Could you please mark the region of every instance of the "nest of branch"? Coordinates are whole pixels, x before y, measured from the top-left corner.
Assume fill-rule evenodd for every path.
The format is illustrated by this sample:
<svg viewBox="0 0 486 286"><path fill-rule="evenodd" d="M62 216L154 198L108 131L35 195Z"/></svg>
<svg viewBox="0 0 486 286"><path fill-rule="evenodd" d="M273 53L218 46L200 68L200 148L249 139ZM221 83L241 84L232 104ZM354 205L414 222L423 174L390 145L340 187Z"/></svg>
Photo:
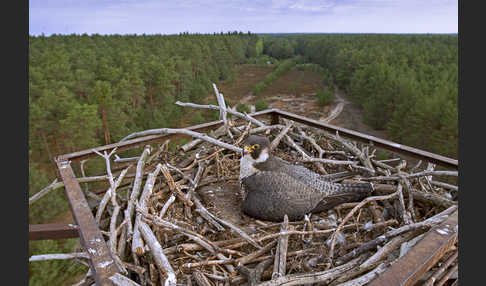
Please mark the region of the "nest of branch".
<svg viewBox="0 0 486 286"><path fill-rule="evenodd" d="M169 152L167 141L157 146L146 146L140 157L123 159L115 155L115 149L109 154L98 154L106 160L108 185L104 193L97 194L85 189L96 219L117 264L125 277L141 285L279 285L283 284L365 285L406 252L431 228L443 222L457 207L457 187L437 181L436 177L457 176L457 172L434 170L434 165L417 163L412 165L398 157L386 160L378 160L372 147L343 139L338 135L315 130L296 123L283 125L270 125L224 107L230 115L241 120L225 120L225 125L182 146L173 152ZM324 175L339 173L348 175L339 177L336 182L368 181L374 184L375 192L361 202L342 204L328 211L307 216L301 221L275 223L256 220L243 214L238 206L241 201L238 182L240 153L238 151L244 138L255 133L266 134L272 142L273 154L287 161L304 166ZM441 279L435 266L423 279ZM448 263L449 270L458 265L456 260ZM149 134L143 131L128 138ZM168 128L151 132L167 132ZM187 135L187 130L180 129L181 133ZM449 273L446 268L440 273Z"/></svg>

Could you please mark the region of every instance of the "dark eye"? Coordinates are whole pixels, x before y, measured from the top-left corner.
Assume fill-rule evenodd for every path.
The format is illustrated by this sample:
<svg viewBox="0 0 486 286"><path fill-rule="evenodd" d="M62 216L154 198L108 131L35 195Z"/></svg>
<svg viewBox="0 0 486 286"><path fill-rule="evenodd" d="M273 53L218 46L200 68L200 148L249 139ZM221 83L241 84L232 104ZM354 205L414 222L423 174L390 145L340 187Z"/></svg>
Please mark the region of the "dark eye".
<svg viewBox="0 0 486 286"><path fill-rule="evenodd" d="M253 144L251 148L253 149L256 149L260 147L260 145L259 144L255 144L254 145Z"/></svg>

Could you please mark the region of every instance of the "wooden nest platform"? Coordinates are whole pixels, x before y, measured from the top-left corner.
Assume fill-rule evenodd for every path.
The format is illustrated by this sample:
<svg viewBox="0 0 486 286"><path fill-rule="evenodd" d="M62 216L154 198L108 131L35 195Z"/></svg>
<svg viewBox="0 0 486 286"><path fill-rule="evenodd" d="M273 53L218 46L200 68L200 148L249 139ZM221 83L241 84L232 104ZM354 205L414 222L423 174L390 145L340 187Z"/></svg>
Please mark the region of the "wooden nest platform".
<svg viewBox="0 0 486 286"><path fill-rule="evenodd" d="M134 133L117 143L59 156L56 160L62 182L54 182L29 200L30 204L49 191L64 186L77 225L30 225L30 239L81 237L82 252L31 256L30 262L46 259L77 259L91 267L79 285L158 285L416 285L448 285L457 278L457 236L458 232L457 199L458 188L451 181L457 180L457 160L448 158L274 109L248 115L240 113L226 107L215 86L219 106L203 106L190 103L177 103L182 106L219 109L222 120L181 129L165 128ZM300 221L269 222L256 220L242 213L239 206L241 202L238 180L241 143L250 134L264 134L271 140L275 155L294 164L300 164L322 174L340 174L336 182L373 182L375 191L361 202L342 204L328 211L307 216ZM76 177L70 164L74 161L84 162L93 157L100 157L106 162L106 174L90 177ZM168 147L170 140L178 136L193 137L191 141L170 152ZM144 147L138 157L121 158L117 153L137 146ZM392 151L393 158L379 160L376 155L377 148ZM107 185L101 189L94 189L89 185L101 181Z"/></svg>

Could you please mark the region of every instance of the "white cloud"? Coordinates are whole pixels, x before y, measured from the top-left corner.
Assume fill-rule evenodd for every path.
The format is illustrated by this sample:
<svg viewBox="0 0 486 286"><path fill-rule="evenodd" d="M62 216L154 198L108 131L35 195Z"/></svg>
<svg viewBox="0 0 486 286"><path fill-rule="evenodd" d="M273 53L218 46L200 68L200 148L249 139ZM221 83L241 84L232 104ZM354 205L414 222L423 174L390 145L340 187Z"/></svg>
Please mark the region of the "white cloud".
<svg viewBox="0 0 486 286"><path fill-rule="evenodd" d="M313 12L329 10L329 8L331 8L336 5L333 1L308 1L300 0L288 7L291 9L293 9L305 11L313 11Z"/></svg>
<svg viewBox="0 0 486 286"><path fill-rule="evenodd" d="M457 0L293 0L190 0L170 1L148 0L91 0L77 1L31 0L29 6L29 29L31 34L49 33L136 33L140 34L145 33L177 33L185 31L203 33L237 30L257 32L425 32L457 32Z"/></svg>

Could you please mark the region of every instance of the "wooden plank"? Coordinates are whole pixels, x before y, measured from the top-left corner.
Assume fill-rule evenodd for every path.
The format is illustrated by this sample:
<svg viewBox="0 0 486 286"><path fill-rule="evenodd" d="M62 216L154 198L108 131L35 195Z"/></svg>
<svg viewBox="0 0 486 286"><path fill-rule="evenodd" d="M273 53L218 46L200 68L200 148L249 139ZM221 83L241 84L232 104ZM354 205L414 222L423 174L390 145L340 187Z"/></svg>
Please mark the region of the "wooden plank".
<svg viewBox="0 0 486 286"><path fill-rule="evenodd" d="M78 232L78 227L74 224L57 223L53 224L29 224L29 240L35 240L54 239L77 238L79 237Z"/></svg>
<svg viewBox="0 0 486 286"><path fill-rule="evenodd" d="M348 129L325 123L298 115L288 112L276 109L271 109L276 113L285 118L298 122L334 133L338 131L340 135L356 140L392 151L407 155L416 158L434 163L446 167L457 169L458 167L458 160L453 159L426 151L415 148L390 141Z"/></svg>
<svg viewBox="0 0 486 286"><path fill-rule="evenodd" d="M447 220L440 225L431 229L422 240L421 240L402 257L383 273L374 280L370 282L369 286L386 286L390 285L411 286L415 284L431 267L435 265L438 261L445 253L449 249L453 246L457 239L458 235L458 211L456 210Z"/></svg>
<svg viewBox="0 0 486 286"><path fill-rule="evenodd" d="M71 209L74 218L76 223L79 227L79 235L81 243L90 257L89 263L94 274L97 285L113 285L113 283L109 278L120 271L114 261L96 222L78 182L75 178L74 173L69 162L63 161L58 161L57 166L65 186L65 190Z"/></svg>

